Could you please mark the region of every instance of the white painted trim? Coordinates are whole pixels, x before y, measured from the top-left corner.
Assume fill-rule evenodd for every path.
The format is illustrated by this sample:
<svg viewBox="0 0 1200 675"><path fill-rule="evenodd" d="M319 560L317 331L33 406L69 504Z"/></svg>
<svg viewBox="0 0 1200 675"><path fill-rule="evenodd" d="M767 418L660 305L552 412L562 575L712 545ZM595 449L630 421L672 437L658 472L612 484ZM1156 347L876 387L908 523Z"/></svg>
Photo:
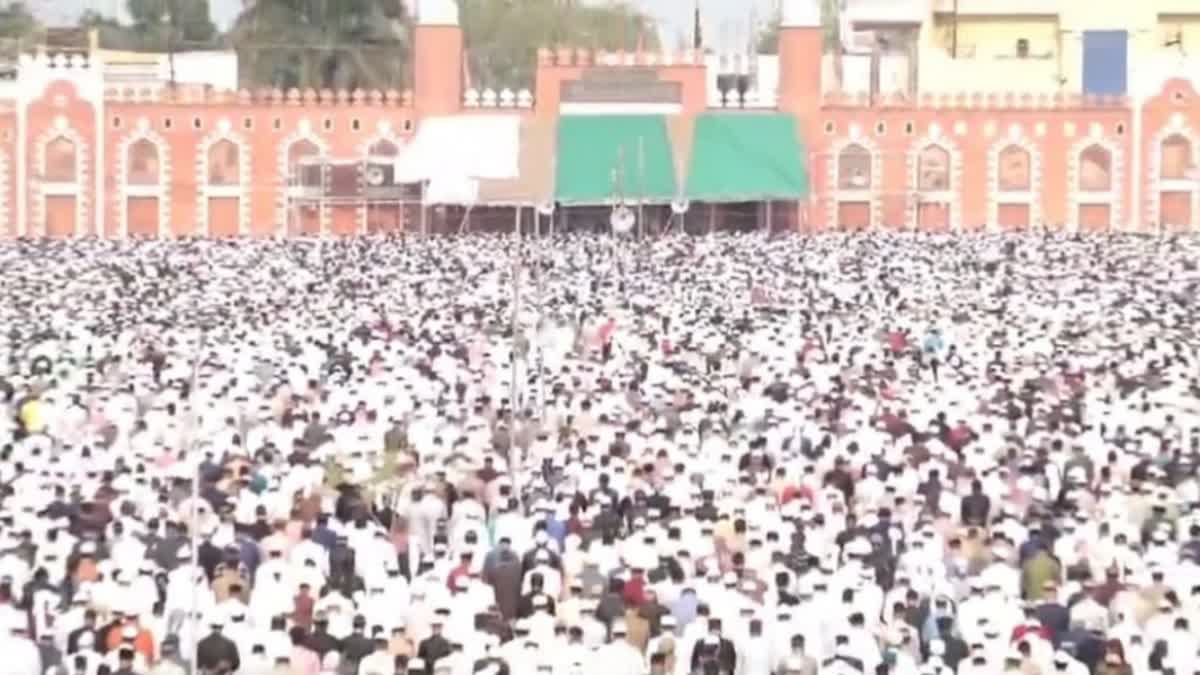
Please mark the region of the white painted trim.
<svg viewBox="0 0 1200 675"><path fill-rule="evenodd" d="M125 185L123 189L125 197L134 197L138 198L153 197L160 197L163 191L161 187L152 185ZM128 234L123 222L123 234Z"/></svg>
<svg viewBox="0 0 1200 675"><path fill-rule="evenodd" d="M17 91L22 103L28 103L43 97L50 85L56 82L64 81L70 84L78 98L100 108L104 97L104 86L102 69L95 66L86 55L72 55L39 53L22 55L19 60L20 86Z"/></svg>
<svg viewBox="0 0 1200 675"><path fill-rule="evenodd" d="M73 196L78 195L80 191L80 187L77 183L69 182L42 182L40 188L43 196Z"/></svg>
<svg viewBox="0 0 1200 675"><path fill-rule="evenodd" d="M620 115L653 114L674 115L682 113L683 109L682 104L667 103L627 104L613 103L560 103L559 114L580 115Z"/></svg>
<svg viewBox="0 0 1200 675"><path fill-rule="evenodd" d="M949 204L950 229L955 232L962 228L961 197L963 166L962 152L952 138L943 135L938 124L933 123L925 136L913 142L907 154L907 171L910 195L906 199L906 218L908 231L916 231L919 227L919 212L918 203L938 202ZM946 151L950 156L949 179L949 189L936 191L920 191L919 158L921 153L930 146L936 146Z"/></svg>
<svg viewBox="0 0 1200 675"><path fill-rule="evenodd" d="M1189 192L1197 189L1197 181L1186 179L1168 179L1164 178L1159 180L1159 188L1160 192L1178 192L1182 191Z"/></svg>
<svg viewBox="0 0 1200 675"><path fill-rule="evenodd" d="M1159 50L1139 56L1137 66L1137 76L1129 78L1130 94L1135 111L1148 100L1161 94L1165 85L1172 79L1186 80L1195 89L1200 90L1200 78L1197 74L1200 63L1194 56L1183 56L1171 50Z"/></svg>
<svg viewBox="0 0 1200 675"><path fill-rule="evenodd" d="M1142 168L1145 148L1144 141L1144 127L1143 114L1145 102L1135 94L1131 115L1133 143L1130 189L1130 197L1133 207L1130 211L1131 215L1129 227L1135 231L1140 231L1142 227L1142 220L1145 212L1142 191L1144 184L1144 174Z"/></svg>
<svg viewBox="0 0 1200 675"><path fill-rule="evenodd" d="M1151 151L1152 163L1150 175L1151 187L1147 195L1152 222L1158 231L1163 231L1167 225L1161 222L1161 196L1163 192L1189 192L1191 196L1190 223L1184 224L1189 231L1197 230L1197 220L1200 216L1200 186L1193 181L1176 179L1166 179L1161 176L1164 142L1172 136L1181 136L1190 143L1190 165L1195 166L1200 164L1200 134L1190 127L1181 113L1177 113L1151 139L1152 146Z"/></svg>
<svg viewBox="0 0 1200 675"><path fill-rule="evenodd" d="M1019 125L1013 125L1010 129L1007 137L994 141L988 152L988 179L987 183L988 227L999 231L999 212L1001 204L1008 205L1015 204L1028 206L1029 212L1029 221L1028 226L1031 230L1041 226L1042 212L1041 204L1042 164L1041 150L1036 141L1027 137ZM1000 155L1012 146L1028 153L1030 165L1030 184L1028 190L1014 191L1003 191L1000 186Z"/></svg>
<svg viewBox="0 0 1200 675"><path fill-rule="evenodd" d="M307 140L318 147L318 156L324 157L330 154L329 144L321 137L313 131L313 124L305 117L299 123L296 129L279 143L278 158L278 175L279 187L276 200L277 219L276 230L277 235L284 236L291 234L288 230L292 210L289 201L306 197L305 188L290 185L288 181L289 170L288 157L294 144ZM329 210L322 200L319 209L319 219L322 223L321 228L326 229L325 221L329 218ZM402 145L396 141L398 149Z"/></svg>
<svg viewBox="0 0 1200 675"><path fill-rule="evenodd" d="M17 232L9 230L9 165L8 156L4 149L0 147L0 237L9 237L14 236Z"/></svg>
<svg viewBox="0 0 1200 675"><path fill-rule="evenodd" d="M1075 202L1076 206L1085 204L1090 205L1109 203L1114 202L1118 197L1117 193L1111 190L1102 192L1080 191Z"/></svg>
<svg viewBox="0 0 1200 675"><path fill-rule="evenodd" d="M376 133L365 139L358 147L358 155L364 159L369 164L394 164L404 151L406 140L395 133L390 121L382 120L378 123ZM370 148L380 141L386 141L395 145L397 149L397 155L392 157L374 156L370 154ZM368 210L370 202L364 199L356 209L356 226L359 232L364 234L367 230ZM323 235L330 234L332 225L331 208L323 205L321 230ZM359 181L362 177L360 172Z"/></svg>
<svg viewBox="0 0 1200 675"><path fill-rule="evenodd" d="M153 125L148 118L143 117L139 119L131 132L121 139L118 145L116 160L117 210L120 236L124 238L128 237L128 202L130 197L153 197L158 199L158 237L167 237L171 232L170 222L171 208L172 163L169 143L155 131ZM144 140L154 145L158 153L159 183L155 185L128 185L129 152L134 144Z"/></svg>
<svg viewBox="0 0 1200 675"><path fill-rule="evenodd" d="M210 197L237 197L239 201L239 211L238 234L244 236L250 233L251 193L250 189L252 182L251 146L239 134L234 132L232 122L226 117L218 121L213 131L204 137L198 145L196 163L199 189L197 191L197 231L203 236L210 236L208 207ZM224 140L234 143L238 147L239 170L239 184L231 186L214 186L208 184L208 160L211 147Z"/></svg>
<svg viewBox="0 0 1200 675"><path fill-rule="evenodd" d="M1121 144L1117 140L1103 136L1090 135L1079 139L1072 145L1069 151L1067 173L1068 221L1077 232L1080 225L1079 210L1080 205L1110 204L1110 229L1117 229L1122 222L1122 193L1124 166L1124 157ZM1092 146L1097 146L1108 152L1110 157L1110 189L1106 191L1084 191L1079 188L1082 153Z"/></svg>
<svg viewBox="0 0 1200 675"><path fill-rule="evenodd" d="M27 126L27 103L23 98L19 98L16 103L16 128L14 132L16 136L17 153L15 165L15 180L16 210L15 234L19 236L29 236L29 218L27 218L29 190L27 178L28 161ZM17 92L19 96L23 89L18 88Z"/></svg>
<svg viewBox="0 0 1200 675"><path fill-rule="evenodd" d="M85 187L88 183L88 167L86 158L89 150L88 145L81 135L71 127L65 117L57 116L50 127L36 141L36 166L39 176L46 175L47 147L60 137L74 144L76 169L74 182L56 182L52 183L36 180L33 189L34 195L33 224L35 236L46 236L46 221L45 198L49 196L75 196L75 219L74 236L79 237L85 233L89 203Z"/></svg>
<svg viewBox="0 0 1200 675"><path fill-rule="evenodd" d="M369 149L379 141L387 141L395 145L397 149L397 156L404 150L405 140L395 132L390 121L386 120L380 120L375 133L365 138L358 146L357 155L371 161L375 158L369 156ZM380 158L379 163L387 164L395 162L397 157Z"/></svg>
<svg viewBox="0 0 1200 675"><path fill-rule="evenodd" d="M105 235L106 217L106 190L105 181L106 161L105 118L105 98L102 94L92 104L93 108L94 136L96 140L95 157L95 164L96 170L94 178L95 185L94 192L94 202L97 206L93 224L94 230L93 234L101 237Z"/></svg>
<svg viewBox="0 0 1200 675"><path fill-rule="evenodd" d="M841 202L869 202L870 218L868 229L873 231L883 226L882 200L880 196L883 182L882 154L876 141L871 137L862 133L858 125L851 125L849 136L841 139L831 146L831 161L827 162L828 170L827 179L832 197L827 204L829 225L835 229L839 227L838 219ZM840 164L842 153L852 145L862 146L869 154L871 159L871 181L866 189L842 190L839 185Z"/></svg>
<svg viewBox="0 0 1200 675"><path fill-rule="evenodd" d="M242 186L238 185L212 185L204 187L208 197L219 198L228 198L241 197L243 190Z"/></svg>

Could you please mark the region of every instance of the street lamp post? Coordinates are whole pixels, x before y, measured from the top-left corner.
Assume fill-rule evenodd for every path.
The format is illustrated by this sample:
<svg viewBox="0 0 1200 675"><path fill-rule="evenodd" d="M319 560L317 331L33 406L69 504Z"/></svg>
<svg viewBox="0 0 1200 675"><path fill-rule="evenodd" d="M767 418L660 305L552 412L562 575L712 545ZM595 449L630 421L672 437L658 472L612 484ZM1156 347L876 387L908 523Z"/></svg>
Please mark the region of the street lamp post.
<svg viewBox="0 0 1200 675"><path fill-rule="evenodd" d="M521 279L523 271L523 243L521 218L523 209L518 205L515 209L515 240L512 257L512 278L513 292L510 331L510 405L509 450L508 464L518 502L524 514L522 489L518 482L519 452L517 446L518 394L518 369L517 365L519 340L519 315L521 304Z"/></svg>
<svg viewBox="0 0 1200 675"><path fill-rule="evenodd" d="M200 488L202 463L197 456L198 442L198 422L197 405L199 374L208 340L208 331L206 326L202 326L196 355L193 361L189 393L191 400L192 423L190 427L187 448L188 461L196 457L196 463L192 473L190 527L190 568L193 575L199 567L198 560L198 551L200 543L199 528L199 511L198 507L201 496ZM198 666L199 633L203 624L199 616L199 581L192 586L191 608L192 616L189 650L191 661L190 665L193 673L199 673Z"/></svg>
<svg viewBox="0 0 1200 675"><path fill-rule="evenodd" d="M174 89L176 82L175 60L174 55L175 29L174 16L169 5L163 13L163 22L165 23L167 32L166 39L166 44L169 72L169 86Z"/></svg>

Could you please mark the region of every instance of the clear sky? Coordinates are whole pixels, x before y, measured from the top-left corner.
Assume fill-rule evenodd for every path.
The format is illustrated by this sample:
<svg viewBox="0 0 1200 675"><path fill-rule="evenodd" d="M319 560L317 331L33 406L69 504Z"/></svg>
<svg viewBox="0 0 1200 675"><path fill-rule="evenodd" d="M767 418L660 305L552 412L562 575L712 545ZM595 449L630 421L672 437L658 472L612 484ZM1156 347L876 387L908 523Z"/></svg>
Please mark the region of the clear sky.
<svg viewBox="0 0 1200 675"><path fill-rule="evenodd" d="M699 0L706 45L720 51L738 49L747 44L752 16L756 14L758 21L763 21L773 13L777 0ZM673 46L680 40L690 40L694 0L627 0L631 5L641 8L658 20L663 34L661 38L665 45ZM85 9L94 9L112 16L126 0L28 0L27 4L45 21L54 24L71 24ZM210 0L210 6L215 23L223 30L229 27L241 9L244 0ZM585 0L602 4L611 0Z"/></svg>

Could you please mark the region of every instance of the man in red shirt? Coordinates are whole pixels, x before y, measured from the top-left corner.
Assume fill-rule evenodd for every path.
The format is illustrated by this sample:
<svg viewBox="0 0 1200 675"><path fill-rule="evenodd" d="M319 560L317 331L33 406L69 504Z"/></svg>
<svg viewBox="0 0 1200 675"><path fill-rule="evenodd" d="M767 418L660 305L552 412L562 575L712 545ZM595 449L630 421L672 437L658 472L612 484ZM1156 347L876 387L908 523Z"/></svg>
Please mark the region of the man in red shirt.
<svg viewBox="0 0 1200 675"><path fill-rule="evenodd" d="M627 608L636 608L641 607L645 600L646 583L643 570L637 567L631 568L631 578L624 584L622 595L624 601Z"/></svg>
<svg viewBox="0 0 1200 675"><path fill-rule="evenodd" d="M460 562L449 574L447 580L447 585L451 593L456 593L460 590L457 582L460 577L469 577L473 554L469 551L463 551L460 555Z"/></svg>

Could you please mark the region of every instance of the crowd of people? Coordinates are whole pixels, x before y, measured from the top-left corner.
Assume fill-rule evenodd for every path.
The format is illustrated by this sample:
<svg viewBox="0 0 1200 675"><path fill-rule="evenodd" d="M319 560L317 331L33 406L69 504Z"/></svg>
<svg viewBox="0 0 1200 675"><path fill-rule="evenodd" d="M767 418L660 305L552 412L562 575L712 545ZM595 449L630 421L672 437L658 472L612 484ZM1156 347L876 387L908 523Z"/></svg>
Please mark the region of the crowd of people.
<svg viewBox="0 0 1200 675"><path fill-rule="evenodd" d="M341 240L6 241L0 244L0 674L21 675L1193 675L1200 673L1200 358L1197 333L1200 245L1195 239L1137 236L872 234L803 236L715 235L644 240L606 236L367 237Z"/></svg>

